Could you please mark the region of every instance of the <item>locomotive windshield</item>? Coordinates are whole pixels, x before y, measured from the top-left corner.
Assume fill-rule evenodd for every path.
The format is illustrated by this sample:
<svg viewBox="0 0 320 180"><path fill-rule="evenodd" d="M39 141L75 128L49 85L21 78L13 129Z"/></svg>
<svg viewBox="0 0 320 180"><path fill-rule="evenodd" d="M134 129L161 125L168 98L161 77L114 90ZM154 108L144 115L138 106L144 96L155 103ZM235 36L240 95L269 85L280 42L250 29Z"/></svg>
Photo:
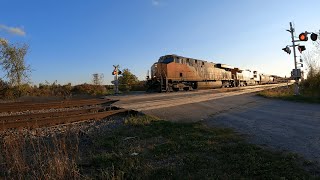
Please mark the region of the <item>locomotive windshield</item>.
<svg viewBox="0 0 320 180"><path fill-rule="evenodd" d="M173 57L164 57L162 60L161 58L159 62L162 63L168 64L172 62L173 62L174 58L173 60Z"/></svg>

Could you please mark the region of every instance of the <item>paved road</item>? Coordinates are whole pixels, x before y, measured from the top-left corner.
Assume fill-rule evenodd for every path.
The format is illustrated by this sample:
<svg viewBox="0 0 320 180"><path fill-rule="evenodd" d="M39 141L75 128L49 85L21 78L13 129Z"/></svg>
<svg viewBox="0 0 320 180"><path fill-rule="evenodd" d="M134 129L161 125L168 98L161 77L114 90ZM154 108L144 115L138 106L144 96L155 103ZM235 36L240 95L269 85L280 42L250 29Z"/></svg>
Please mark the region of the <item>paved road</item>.
<svg viewBox="0 0 320 180"><path fill-rule="evenodd" d="M244 104L240 107L214 115L205 119L204 123L210 126L219 126L232 128L241 133L249 135L249 140L254 143L282 150L286 150L297 153L310 160L320 162L320 104L309 104L267 99L250 94L248 95L236 97L238 100L243 102L247 101L249 104Z"/></svg>
<svg viewBox="0 0 320 180"><path fill-rule="evenodd" d="M124 96L111 96L107 98L119 99L120 101L114 104L114 105L122 108L131 109L144 112L148 110L155 110L163 108L182 106L183 105L201 103L207 101L243 94L260 91L264 89L272 88L284 85L274 84L273 85L253 86L237 88L218 89L208 90L202 90L190 92L168 93L164 93L144 94Z"/></svg>
<svg viewBox="0 0 320 180"><path fill-rule="evenodd" d="M320 104L309 104L266 99L255 95L255 93L250 94L240 95L192 104L183 105L172 108L166 108L144 111L145 113L157 116L168 120L184 122L197 121L202 120L206 125L213 126L228 127L233 129L240 133L248 135L250 141L256 144L263 145L281 150L286 150L297 153L310 160L320 162Z"/></svg>
<svg viewBox="0 0 320 180"><path fill-rule="evenodd" d="M213 126L230 127L241 133L248 135L251 142L283 150L287 150L298 153L308 159L320 162L320 104L309 104L266 99L255 95L254 90L247 90L230 92L202 91L194 93L181 94L177 93L145 96L135 96L121 97L117 104L123 107L136 109L150 115L153 115L168 120L182 122L189 122L202 121L209 126Z"/></svg>

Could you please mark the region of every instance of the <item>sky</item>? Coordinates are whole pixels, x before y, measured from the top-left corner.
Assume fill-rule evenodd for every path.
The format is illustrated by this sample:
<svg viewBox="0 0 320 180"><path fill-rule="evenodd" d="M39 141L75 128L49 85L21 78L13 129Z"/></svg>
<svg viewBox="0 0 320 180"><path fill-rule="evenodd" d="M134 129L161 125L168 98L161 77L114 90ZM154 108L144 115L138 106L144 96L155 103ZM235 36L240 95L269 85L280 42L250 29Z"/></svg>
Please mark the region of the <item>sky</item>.
<svg viewBox="0 0 320 180"><path fill-rule="evenodd" d="M289 22L293 22L297 36L304 31L319 32L320 22L319 0L300 1L296 0L203 0L199 1L193 0L97 0L93 1L77 0L47 0L43 1L35 0L1 0L0 21L0 38L4 38L13 44L29 44L29 49L24 61L32 67L31 82L34 84L57 81L61 84L69 83L76 84L92 82L92 73L104 73L104 84L111 84L113 65L120 64L120 69L129 68L140 80L144 80L150 67L163 55L172 54L226 64L246 69L257 70L262 73L289 76L291 71L294 67L293 54L289 55L280 49L291 44L291 34L285 30L289 28ZM313 47L310 41L299 43L307 46L307 51ZM0 77L4 77L4 73L0 71Z"/></svg>

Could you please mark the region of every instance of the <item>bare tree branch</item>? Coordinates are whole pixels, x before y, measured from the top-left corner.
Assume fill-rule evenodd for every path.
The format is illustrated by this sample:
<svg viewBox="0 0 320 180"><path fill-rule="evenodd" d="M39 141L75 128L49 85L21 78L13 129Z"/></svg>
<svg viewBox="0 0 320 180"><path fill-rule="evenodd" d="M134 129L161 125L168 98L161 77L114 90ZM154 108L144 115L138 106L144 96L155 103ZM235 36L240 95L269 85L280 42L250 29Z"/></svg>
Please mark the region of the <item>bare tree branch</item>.
<svg viewBox="0 0 320 180"><path fill-rule="evenodd" d="M25 44L21 45L21 46L9 44L8 41L0 38L0 64L5 72L6 73L5 77L9 80L9 84L12 86L20 86L23 82L27 82L29 80L30 66L25 64L25 59L24 61L25 55L26 55L28 50L28 46Z"/></svg>

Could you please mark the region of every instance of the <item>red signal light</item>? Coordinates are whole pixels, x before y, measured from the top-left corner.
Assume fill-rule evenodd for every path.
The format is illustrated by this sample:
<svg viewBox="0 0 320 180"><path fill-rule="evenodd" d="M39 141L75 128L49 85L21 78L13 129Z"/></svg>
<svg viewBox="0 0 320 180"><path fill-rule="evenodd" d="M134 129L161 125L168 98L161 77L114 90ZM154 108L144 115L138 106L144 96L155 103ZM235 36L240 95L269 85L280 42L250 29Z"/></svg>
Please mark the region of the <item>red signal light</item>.
<svg viewBox="0 0 320 180"><path fill-rule="evenodd" d="M302 41L307 41L308 40L307 33L301 33L299 36L299 40Z"/></svg>

